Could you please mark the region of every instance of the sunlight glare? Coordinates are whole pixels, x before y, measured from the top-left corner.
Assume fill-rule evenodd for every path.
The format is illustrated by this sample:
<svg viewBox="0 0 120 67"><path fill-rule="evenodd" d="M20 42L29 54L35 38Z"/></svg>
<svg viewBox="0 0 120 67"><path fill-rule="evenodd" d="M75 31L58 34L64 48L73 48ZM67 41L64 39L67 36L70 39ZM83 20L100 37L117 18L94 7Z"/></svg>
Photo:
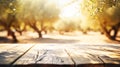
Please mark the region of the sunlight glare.
<svg viewBox="0 0 120 67"><path fill-rule="evenodd" d="M58 7L62 8L68 3L72 1L73 0L57 0L57 3Z"/></svg>
<svg viewBox="0 0 120 67"><path fill-rule="evenodd" d="M61 18L69 18L79 16L79 11L78 6L75 2L74 4L68 6L62 9L60 15Z"/></svg>
<svg viewBox="0 0 120 67"><path fill-rule="evenodd" d="M74 19L80 17L78 18L83 18L80 7L80 3L81 4L83 0L59 0L55 1L57 0L53 0L54 4L55 2L57 6L60 10L60 12L59 17L63 19L64 18L68 18L66 19L70 18L68 19Z"/></svg>
<svg viewBox="0 0 120 67"><path fill-rule="evenodd" d="M82 16L80 12L80 3L83 1L81 0L76 1L72 0L68 0L70 1L66 0L64 1L60 0L60 2L59 6L63 7L59 9L61 10L61 11L59 15L60 18L72 18L81 17Z"/></svg>

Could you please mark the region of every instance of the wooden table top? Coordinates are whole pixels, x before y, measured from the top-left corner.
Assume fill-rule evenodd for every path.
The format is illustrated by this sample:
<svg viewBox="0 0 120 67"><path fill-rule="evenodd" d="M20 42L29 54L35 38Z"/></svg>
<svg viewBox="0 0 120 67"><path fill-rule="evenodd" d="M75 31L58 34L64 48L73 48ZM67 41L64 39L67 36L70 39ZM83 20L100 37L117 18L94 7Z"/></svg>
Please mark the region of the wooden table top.
<svg viewBox="0 0 120 67"><path fill-rule="evenodd" d="M49 44L0 44L0 67L4 66L9 67L42 67L120 67L120 45L110 44L95 44L91 45L85 44L76 44L72 45L66 44L56 45L51 43L51 44L47 45Z"/></svg>

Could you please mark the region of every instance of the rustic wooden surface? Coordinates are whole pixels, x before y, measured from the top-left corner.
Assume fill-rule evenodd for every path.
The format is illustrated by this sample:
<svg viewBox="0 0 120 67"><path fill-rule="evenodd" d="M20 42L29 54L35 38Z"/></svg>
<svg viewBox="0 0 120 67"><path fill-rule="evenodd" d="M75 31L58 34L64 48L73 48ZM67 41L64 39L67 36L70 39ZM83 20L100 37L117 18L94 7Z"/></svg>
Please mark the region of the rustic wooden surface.
<svg viewBox="0 0 120 67"><path fill-rule="evenodd" d="M15 67L48 67L120 67L120 45L115 45L111 44L111 45L106 44L100 45L102 44L95 45L97 44L90 45L86 44L80 45L81 44L69 45L61 44L63 45L48 44L50 45L44 44L0 44L0 67L2 66Z"/></svg>
<svg viewBox="0 0 120 67"><path fill-rule="evenodd" d="M20 57L34 45L32 44L27 45L29 44L3 44L1 48L0 46L0 64L3 65L12 65L18 58L19 60L19 56Z"/></svg>

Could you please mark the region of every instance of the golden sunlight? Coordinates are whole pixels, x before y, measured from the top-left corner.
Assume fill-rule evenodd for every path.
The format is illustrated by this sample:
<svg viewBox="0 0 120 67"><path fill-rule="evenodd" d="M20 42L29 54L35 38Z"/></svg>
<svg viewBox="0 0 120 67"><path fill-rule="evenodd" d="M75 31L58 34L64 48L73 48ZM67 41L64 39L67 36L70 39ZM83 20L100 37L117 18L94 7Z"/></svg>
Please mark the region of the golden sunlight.
<svg viewBox="0 0 120 67"><path fill-rule="evenodd" d="M61 10L60 17L63 18L72 18L80 15L79 8L77 3L73 3L73 4L67 6L62 9Z"/></svg>
<svg viewBox="0 0 120 67"><path fill-rule="evenodd" d="M57 0L56 2L59 7L62 8L66 5L72 1L73 0Z"/></svg>
<svg viewBox="0 0 120 67"><path fill-rule="evenodd" d="M72 18L81 17L80 8L80 2L83 0L59 0L57 5L60 7L60 11L61 11L59 15L60 18Z"/></svg>
<svg viewBox="0 0 120 67"><path fill-rule="evenodd" d="M57 67L68 66L72 67L73 65L76 66L81 67L79 66L86 67L105 67L103 66L112 67L120 67L120 13L120 0L0 0L0 67L5 66L12 67L28 66L33 67L31 66L46 67Z"/></svg>
<svg viewBox="0 0 120 67"><path fill-rule="evenodd" d="M83 1L81 0L48 0L47 3L51 3L52 5L52 3L56 4L56 5L60 10L60 12L59 17L62 18L71 18L82 17L80 10L80 3ZM41 5L39 3L43 1L41 0L36 0L36 1L30 0L31 1L32 1L32 5L34 5L34 4L38 6ZM27 1L28 3L29 1L29 0Z"/></svg>

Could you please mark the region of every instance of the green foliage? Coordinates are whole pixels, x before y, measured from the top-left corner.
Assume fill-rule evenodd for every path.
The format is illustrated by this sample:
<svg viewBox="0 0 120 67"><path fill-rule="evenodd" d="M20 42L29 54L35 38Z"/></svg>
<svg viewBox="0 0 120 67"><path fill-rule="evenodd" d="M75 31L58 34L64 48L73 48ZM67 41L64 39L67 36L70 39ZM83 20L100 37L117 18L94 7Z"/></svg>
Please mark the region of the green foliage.
<svg viewBox="0 0 120 67"><path fill-rule="evenodd" d="M11 26L12 22L15 18L16 11L17 5L17 0L0 0L0 22L1 20L0 24L4 25L5 27L5 25L10 26Z"/></svg>
<svg viewBox="0 0 120 67"><path fill-rule="evenodd" d="M4 26L3 27L6 31L7 29L8 35L12 36L14 42L18 42L17 38L16 38L15 34L12 29L13 22L14 24L17 20L16 16L18 5L17 6L18 2L17 0L0 0L0 26Z"/></svg>
<svg viewBox="0 0 120 67"><path fill-rule="evenodd" d="M21 9L17 15L19 18L19 20L23 22L27 25L28 25L33 28L37 30L38 32L38 30L41 31L46 29L44 28L49 29L47 28L52 28L52 25L51 24L59 18L58 13L59 15L59 10L56 5L55 3L51 2L49 1L51 0L20 0L19 3L20 4L22 5L20 7Z"/></svg>
<svg viewBox="0 0 120 67"><path fill-rule="evenodd" d="M19 15L22 19L27 20L25 19L30 20L34 18L34 20L38 21L42 23L44 23L41 21L53 21L57 19L58 17L59 11L55 4L54 3L50 3L50 1L44 0L34 0L36 1L30 0L25 0L27 1L21 0L20 2L22 6L22 10L20 14Z"/></svg>
<svg viewBox="0 0 120 67"><path fill-rule="evenodd" d="M112 26L120 22L119 17L120 19L120 11L119 13L120 9L120 1L118 0L88 0L90 1L86 0L83 0L83 3L81 5L82 12L85 17L86 17L87 21L90 20L95 20L99 27L102 22L102 25L105 20L107 23L106 22L107 26ZM87 22L86 24L88 24Z"/></svg>

